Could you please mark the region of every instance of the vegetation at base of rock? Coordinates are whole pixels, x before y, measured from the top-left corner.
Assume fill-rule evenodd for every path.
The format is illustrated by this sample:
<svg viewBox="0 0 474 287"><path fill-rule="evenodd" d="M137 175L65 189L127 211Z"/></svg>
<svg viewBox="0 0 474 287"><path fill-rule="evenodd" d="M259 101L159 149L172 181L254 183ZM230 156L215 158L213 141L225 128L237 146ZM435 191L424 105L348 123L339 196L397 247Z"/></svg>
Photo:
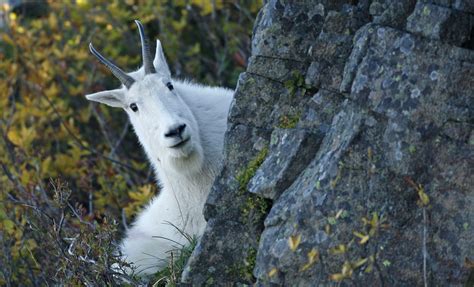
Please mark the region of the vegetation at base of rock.
<svg viewBox="0 0 474 287"><path fill-rule="evenodd" d="M262 1L146 1L138 0L116 1L82 1L34 1L38 9L20 9L4 4L0 6L3 26L0 27L0 92L0 171L0 285L119 285L122 279L109 267L114 263L127 267L113 252L123 233L124 228L147 201L158 192L152 173L132 131L126 115L120 110L92 104L84 98L84 94L118 87L118 81L88 51L88 43L92 41L101 52L127 71L137 68L141 62L140 41L133 19L139 19L146 27L153 51L156 37L160 39L174 77L191 79L207 84L234 87L239 74L244 70L250 47L250 31ZM57 179L65 188L57 188L59 182L50 183L50 178ZM139 282L133 276L127 279L131 284ZM178 278L179 268L173 266L173 271Z"/></svg>
<svg viewBox="0 0 474 287"><path fill-rule="evenodd" d="M188 241L188 244L179 249L174 250L170 253L171 259L168 266L164 269L158 272L154 276L155 280L151 280L151 282L154 282L153 286L161 286L172 287L179 286L181 275L189 258L191 255L198 241L197 237L186 234L185 235Z"/></svg>

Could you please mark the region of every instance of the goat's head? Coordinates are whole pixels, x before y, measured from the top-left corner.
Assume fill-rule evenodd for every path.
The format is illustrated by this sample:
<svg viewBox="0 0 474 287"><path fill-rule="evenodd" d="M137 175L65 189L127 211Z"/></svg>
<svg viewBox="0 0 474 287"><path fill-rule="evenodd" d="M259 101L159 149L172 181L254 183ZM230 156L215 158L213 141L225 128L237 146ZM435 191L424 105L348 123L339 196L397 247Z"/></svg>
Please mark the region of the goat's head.
<svg viewBox="0 0 474 287"><path fill-rule="evenodd" d="M110 106L123 108L127 113L138 137L152 161L155 160L179 172L188 171L194 167L200 167L202 163L203 153L199 136L198 124L193 114L173 84L168 66L159 40L157 40L156 53L152 62L148 42L145 36L144 29L139 21L135 21L139 30L142 48L143 66L138 71L127 74L95 50L91 43L89 47L91 52L122 82L122 88L104 91L86 95L88 100L99 102Z"/></svg>

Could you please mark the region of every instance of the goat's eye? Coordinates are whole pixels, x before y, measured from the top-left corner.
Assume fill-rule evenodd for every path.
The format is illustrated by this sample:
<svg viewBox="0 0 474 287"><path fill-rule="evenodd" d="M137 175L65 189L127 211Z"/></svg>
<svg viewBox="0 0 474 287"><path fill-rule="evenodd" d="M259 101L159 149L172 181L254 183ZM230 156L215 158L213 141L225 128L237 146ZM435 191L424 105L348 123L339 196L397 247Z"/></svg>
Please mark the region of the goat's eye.
<svg viewBox="0 0 474 287"><path fill-rule="evenodd" d="M172 84L170 83L172 82L168 82L167 84L166 82L166 85L171 92L174 88Z"/></svg>
<svg viewBox="0 0 474 287"><path fill-rule="evenodd" d="M130 107L132 111L137 112L138 110L138 108L136 104L135 103L131 103L129 107Z"/></svg>

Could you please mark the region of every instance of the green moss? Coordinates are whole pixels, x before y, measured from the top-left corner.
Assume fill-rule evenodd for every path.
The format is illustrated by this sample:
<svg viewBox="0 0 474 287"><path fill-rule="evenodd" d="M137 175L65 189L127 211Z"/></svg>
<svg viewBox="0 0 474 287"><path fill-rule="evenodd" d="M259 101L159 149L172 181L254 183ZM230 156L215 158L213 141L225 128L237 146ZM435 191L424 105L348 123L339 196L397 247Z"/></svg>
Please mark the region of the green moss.
<svg viewBox="0 0 474 287"><path fill-rule="evenodd" d="M250 283L254 281L255 279L253 275L253 270L255 266L256 262L256 258L257 252L256 248L250 247L247 252L247 256L243 260L236 263L231 266L228 270L231 276L237 278L242 279Z"/></svg>
<svg viewBox="0 0 474 287"><path fill-rule="evenodd" d="M264 198L260 196L253 194L248 193L248 195L242 207L241 208L243 221L247 221L249 217L253 218L257 220L267 213L270 206L270 203ZM239 195L243 195L247 193L247 186L249 182L254 176L257 170L265 159L269 151L268 147L264 147L258 154L247 166L247 167L239 172L237 176L237 179L239 183Z"/></svg>
<svg viewBox="0 0 474 287"><path fill-rule="evenodd" d="M426 16L426 15L430 15L431 11L429 7L427 6L426 5L423 9L422 13Z"/></svg>
<svg viewBox="0 0 474 287"><path fill-rule="evenodd" d="M249 195L245 202L244 206L242 208L242 214L243 218L248 218L250 214L251 215L255 215L252 217L256 220L267 214L270 207L270 204L268 200L260 196L251 194L252 195Z"/></svg>
<svg viewBox="0 0 474 287"><path fill-rule="evenodd" d="M242 217L242 221L251 224L258 224L263 221L263 217L267 214L270 207L270 201L260 196L247 192L247 187L250 180L254 177L256 172L265 159L269 151L268 145L257 154L255 158L250 161L247 166L238 173L236 178L239 183L239 195L246 197L241 207ZM257 251L255 248L251 247L247 251L246 257L233 265L227 270L232 277L240 278L249 282L254 282L253 271L255 266Z"/></svg>
<svg viewBox="0 0 474 287"><path fill-rule="evenodd" d="M246 168L242 170L238 173L236 178L239 183L239 193L242 194L246 192L248 183L252 179L255 174L257 170L263 162L266 157L268 153L268 147L264 147L254 159L248 164Z"/></svg>
<svg viewBox="0 0 474 287"><path fill-rule="evenodd" d="M247 255L245 262L246 268L245 273L250 276L253 276L253 270L256 264L256 262L257 250L254 248L250 248Z"/></svg>
<svg viewBox="0 0 474 287"><path fill-rule="evenodd" d="M306 94L306 91L311 89L311 86L306 84L304 76L302 75L300 71L296 70L295 70L290 73L292 74L290 79L284 82L285 89L286 88L289 92L291 97L293 97L298 89L301 89L301 94L304 95Z"/></svg>
<svg viewBox="0 0 474 287"><path fill-rule="evenodd" d="M297 113L296 115L284 115L280 117L278 128L288 129L295 128L300 119L301 115L301 113Z"/></svg>
<svg viewBox="0 0 474 287"><path fill-rule="evenodd" d="M214 278L212 277L210 277L206 280L205 285L206 286L214 286L215 282L214 283Z"/></svg>

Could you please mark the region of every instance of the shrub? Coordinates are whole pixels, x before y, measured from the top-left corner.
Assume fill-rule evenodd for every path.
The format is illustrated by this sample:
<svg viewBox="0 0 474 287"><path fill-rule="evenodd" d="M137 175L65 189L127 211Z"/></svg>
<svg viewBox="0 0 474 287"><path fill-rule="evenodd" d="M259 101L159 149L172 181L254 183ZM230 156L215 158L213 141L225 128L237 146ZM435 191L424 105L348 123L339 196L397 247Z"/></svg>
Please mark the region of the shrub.
<svg viewBox="0 0 474 287"><path fill-rule="evenodd" d="M145 26L150 38L159 36L174 74L182 78L191 77L208 84L234 87L239 73L244 70L249 52L251 28L261 1L218 0L142 1L135 0L115 1L48 1L38 10L13 9L4 3L1 8L4 25L0 30L0 171L0 285L91 284L119 285L123 278L109 266L127 267L115 254L115 244L126 226L144 203L157 192L152 172L131 131L128 120L123 112L89 103L82 95L118 86L117 80L88 53L88 43L92 41L96 47L126 70L137 68L141 62L139 39L133 20L140 19ZM133 276L127 279L131 284L138 283Z"/></svg>

